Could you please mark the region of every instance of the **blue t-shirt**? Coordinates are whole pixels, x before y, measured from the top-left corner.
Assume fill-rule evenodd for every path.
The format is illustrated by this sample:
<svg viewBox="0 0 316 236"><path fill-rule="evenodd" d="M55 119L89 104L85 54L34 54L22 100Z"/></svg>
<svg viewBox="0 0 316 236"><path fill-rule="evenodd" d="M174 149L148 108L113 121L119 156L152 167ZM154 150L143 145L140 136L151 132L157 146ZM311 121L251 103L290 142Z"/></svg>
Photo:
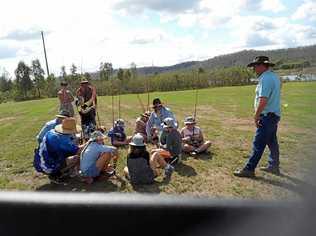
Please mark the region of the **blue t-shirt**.
<svg viewBox="0 0 316 236"><path fill-rule="evenodd" d="M80 161L80 168L82 172L86 172L91 166L95 165L96 162L102 153L106 153L108 152L112 153L117 149L114 147L105 145L96 143L97 142L90 142L87 147L86 146L81 154Z"/></svg>
<svg viewBox="0 0 316 236"><path fill-rule="evenodd" d="M47 122L36 137L39 144L41 143L45 135L49 130L53 129L59 124L61 123L57 121L59 120L58 119L54 119L52 120Z"/></svg>
<svg viewBox="0 0 316 236"><path fill-rule="evenodd" d="M267 99L267 104L262 112L262 114L266 114L270 112L274 113L279 116L281 116L280 101L280 81L276 74L269 70L262 73L259 77L259 82L256 88L256 95L254 105L254 106L256 110L259 104L259 98L262 97L266 97Z"/></svg>
<svg viewBox="0 0 316 236"><path fill-rule="evenodd" d="M161 107L159 116L157 113L153 112L151 114L147 123L146 124L146 132L148 137L151 137L151 129L154 127L158 129L160 133L163 129L163 123L164 119L169 117L173 119L177 128L178 126L174 114L171 112L169 108L165 107Z"/></svg>
<svg viewBox="0 0 316 236"><path fill-rule="evenodd" d="M108 137L112 138L111 139L111 144L113 145L114 140L120 141L124 141L126 140L126 136L124 128L120 126L115 126L111 128L108 133Z"/></svg>
<svg viewBox="0 0 316 236"><path fill-rule="evenodd" d="M74 137L70 134L63 134L56 132L53 128L47 132L39 146L39 148L35 150L34 161L34 166L37 171L42 172L49 174L56 172L62 168L67 157L72 156L76 154L79 148L75 143Z"/></svg>

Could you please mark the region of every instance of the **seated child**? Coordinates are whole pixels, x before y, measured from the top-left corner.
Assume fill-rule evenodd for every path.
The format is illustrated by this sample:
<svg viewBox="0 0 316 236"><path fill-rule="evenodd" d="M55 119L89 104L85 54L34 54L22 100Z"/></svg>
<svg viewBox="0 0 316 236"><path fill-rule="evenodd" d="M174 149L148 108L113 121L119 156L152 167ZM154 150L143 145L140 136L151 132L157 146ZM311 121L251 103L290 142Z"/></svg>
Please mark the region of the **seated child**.
<svg viewBox="0 0 316 236"><path fill-rule="evenodd" d="M115 121L114 126L109 130L108 135L111 139L111 144L116 147L128 145L128 140L124 130L125 126L124 120L123 119L119 119Z"/></svg>
<svg viewBox="0 0 316 236"><path fill-rule="evenodd" d="M130 180L132 184L152 184L154 181L155 175L153 170L150 165L149 153L146 149L146 145L145 145L143 136L139 133L138 133L133 136L132 141L128 144L130 145L130 149L129 153L127 157L127 167L124 168L124 173L126 177Z"/></svg>
<svg viewBox="0 0 316 236"><path fill-rule="evenodd" d="M205 151L211 146L211 142L209 141L204 141L204 138L201 130L199 127L195 126L196 122L194 118L192 117L186 117L184 122L185 126L181 130L181 134L183 145L183 151L189 153L194 156Z"/></svg>

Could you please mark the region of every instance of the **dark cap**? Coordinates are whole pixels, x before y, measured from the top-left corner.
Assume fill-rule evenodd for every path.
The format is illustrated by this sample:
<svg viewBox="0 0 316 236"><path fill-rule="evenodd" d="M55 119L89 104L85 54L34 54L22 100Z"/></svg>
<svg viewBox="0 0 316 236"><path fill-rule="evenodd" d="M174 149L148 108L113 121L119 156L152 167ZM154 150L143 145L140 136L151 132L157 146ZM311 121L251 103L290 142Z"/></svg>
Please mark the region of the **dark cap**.
<svg viewBox="0 0 316 236"><path fill-rule="evenodd" d="M161 100L159 98L155 98L154 100L153 98L153 106L155 106L161 104Z"/></svg>
<svg viewBox="0 0 316 236"><path fill-rule="evenodd" d="M252 62L247 65L247 67L252 67L256 65L264 64L270 66L274 66L275 64L270 62L269 59L269 57L265 56L257 56Z"/></svg>

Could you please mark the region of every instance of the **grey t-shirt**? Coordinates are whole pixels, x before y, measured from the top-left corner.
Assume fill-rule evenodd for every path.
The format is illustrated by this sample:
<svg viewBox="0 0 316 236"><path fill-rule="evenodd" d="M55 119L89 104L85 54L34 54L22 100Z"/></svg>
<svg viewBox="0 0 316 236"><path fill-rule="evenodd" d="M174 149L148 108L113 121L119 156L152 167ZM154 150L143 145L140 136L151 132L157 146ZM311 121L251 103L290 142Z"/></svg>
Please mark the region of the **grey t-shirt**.
<svg viewBox="0 0 316 236"><path fill-rule="evenodd" d="M161 135L160 140L161 144L166 145L166 150L168 150L171 154L173 156L178 156L182 151L182 139L181 135L177 129L171 129L173 130L169 133L164 130Z"/></svg>

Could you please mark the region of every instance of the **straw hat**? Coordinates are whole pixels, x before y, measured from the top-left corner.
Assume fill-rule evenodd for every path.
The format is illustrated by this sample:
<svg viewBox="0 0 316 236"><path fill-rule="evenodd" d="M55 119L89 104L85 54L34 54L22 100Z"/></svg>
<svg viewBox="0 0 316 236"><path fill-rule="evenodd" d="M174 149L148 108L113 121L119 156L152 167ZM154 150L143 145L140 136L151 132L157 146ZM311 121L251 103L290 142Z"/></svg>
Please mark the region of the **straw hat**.
<svg viewBox="0 0 316 236"><path fill-rule="evenodd" d="M90 82L86 79L82 79L80 82L80 84L86 84Z"/></svg>
<svg viewBox="0 0 316 236"><path fill-rule="evenodd" d="M62 110L59 112L60 113L55 116L58 118L65 118L70 117L70 113L69 112L65 110Z"/></svg>
<svg viewBox="0 0 316 236"><path fill-rule="evenodd" d="M143 117L149 118L151 114L151 112L147 111L142 114L139 114Z"/></svg>
<svg viewBox="0 0 316 236"><path fill-rule="evenodd" d="M138 133L134 135L131 142L130 141L129 145L134 146L145 146L144 140L143 136L139 133Z"/></svg>
<svg viewBox="0 0 316 236"><path fill-rule="evenodd" d="M62 122L62 124L60 124L55 127L55 131L59 133L66 134L72 134L79 133L81 131L81 127L77 125L76 126L76 121L75 119L71 117L72 118L65 118Z"/></svg>

